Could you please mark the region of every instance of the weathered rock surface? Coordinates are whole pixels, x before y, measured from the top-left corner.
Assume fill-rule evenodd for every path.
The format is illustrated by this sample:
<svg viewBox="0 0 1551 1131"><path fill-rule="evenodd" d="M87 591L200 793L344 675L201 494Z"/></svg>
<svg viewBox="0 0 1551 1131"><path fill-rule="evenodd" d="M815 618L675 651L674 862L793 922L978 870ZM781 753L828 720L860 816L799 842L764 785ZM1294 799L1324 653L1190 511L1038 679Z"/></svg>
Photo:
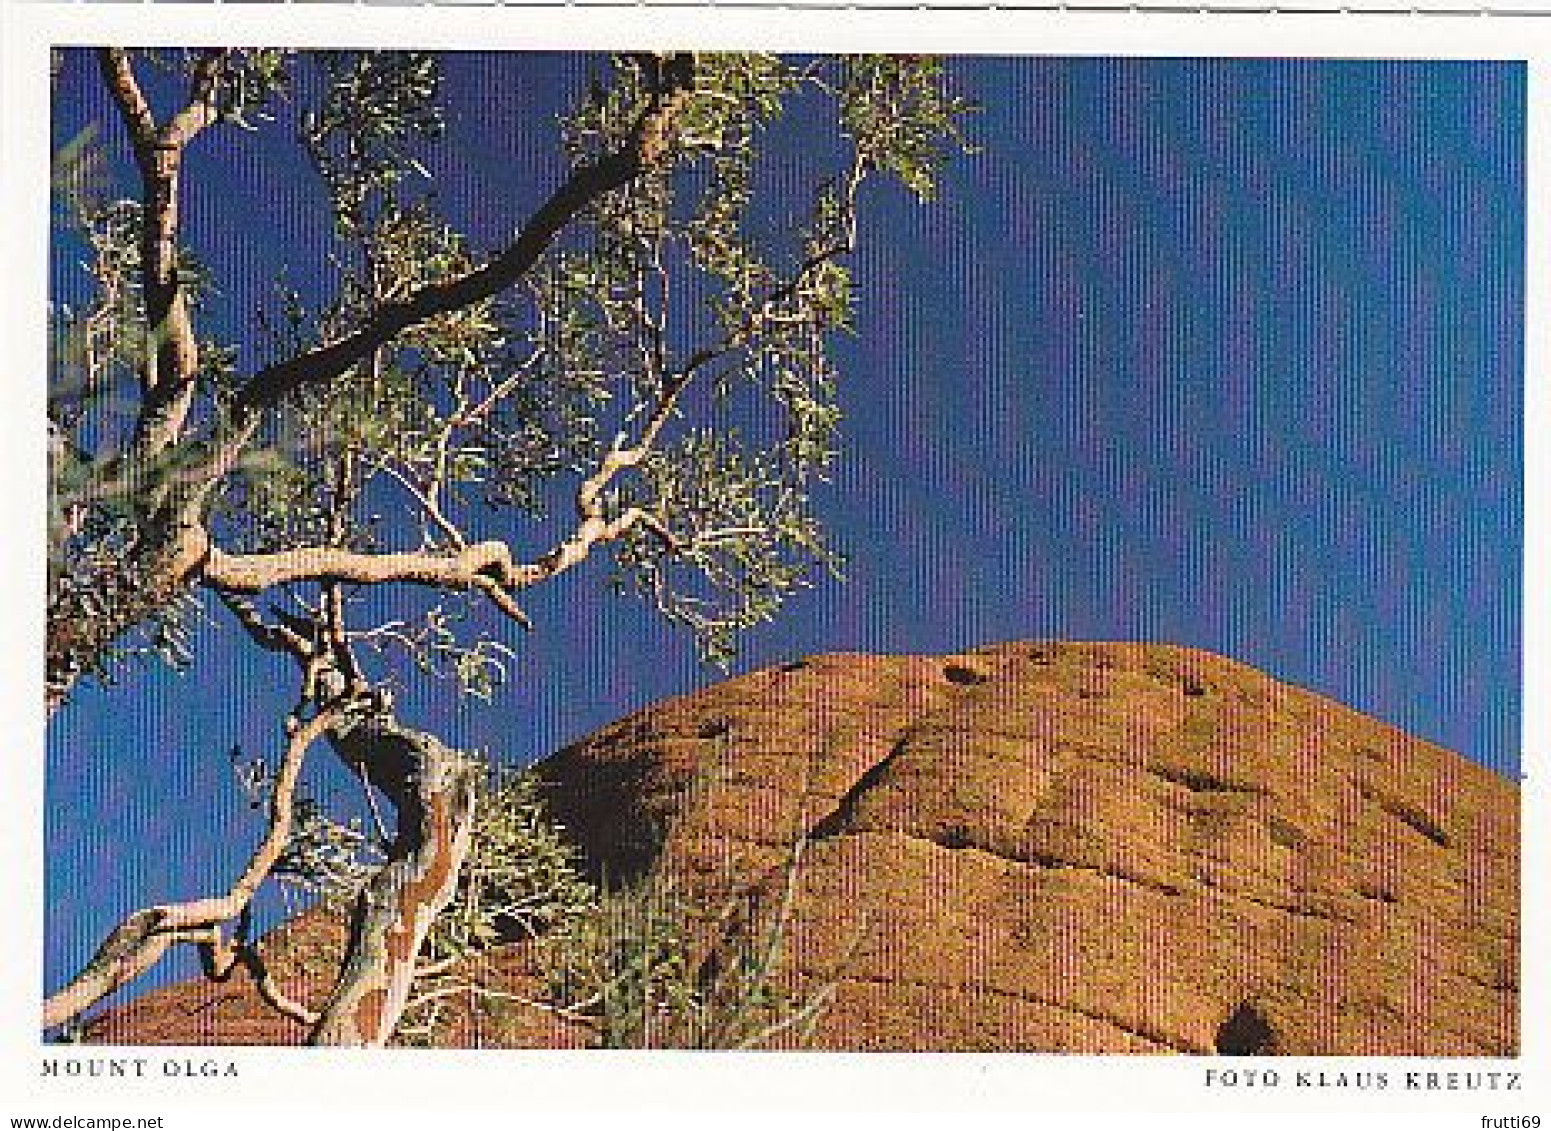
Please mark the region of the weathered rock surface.
<svg viewBox="0 0 1551 1131"><path fill-rule="evenodd" d="M1156 645L1035 643L997 646L949 657L826 656L752 674L638 712L547 761L555 814L576 835L598 873L619 879L662 868L713 891L784 884L792 844L805 843L787 945L789 977L836 992L813 1037L817 1047L841 1049L1425 1055L1511 1055L1518 1046L1518 791L1512 783L1456 755L1245 666L1201 652ZM98 1038L119 1041L294 1042L296 1026L266 1016L246 988L189 984L161 990L102 1020ZM575 1044L576 1034L544 1016L494 1035L464 1024L462 1040ZM530 976L518 949L490 959L487 976L520 988Z"/></svg>

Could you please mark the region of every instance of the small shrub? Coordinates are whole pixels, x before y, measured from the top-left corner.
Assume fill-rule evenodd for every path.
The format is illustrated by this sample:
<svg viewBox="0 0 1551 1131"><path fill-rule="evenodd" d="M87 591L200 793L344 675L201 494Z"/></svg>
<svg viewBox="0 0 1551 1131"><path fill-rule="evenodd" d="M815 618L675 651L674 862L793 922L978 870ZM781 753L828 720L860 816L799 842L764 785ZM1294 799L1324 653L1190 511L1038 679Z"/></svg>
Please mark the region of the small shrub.
<svg viewBox="0 0 1551 1131"><path fill-rule="evenodd" d="M454 899L435 920L422 953L428 961L466 957L495 945L534 938L590 910L598 900L594 887L582 877L578 850L565 839L563 829L549 817L534 777L528 772L492 766L477 793L471 844Z"/></svg>
<svg viewBox="0 0 1551 1131"><path fill-rule="evenodd" d="M595 911L598 892L581 874L578 851L547 813L535 778L529 772L491 765L477 789L470 847L453 899L432 924L420 954L421 973L396 1032L398 1043L432 1045L442 1041L441 1025L447 1000L459 997L475 999L491 995L467 968L466 961L495 946L537 938L551 932L564 932L569 924Z"/></svg>
<svg viewBox="0 0 1551 1131"><path fill-rule="evenodd" d="M544 949L550 992L558 1008L591 1026L596 1046L614 1048L744 1049L770 1046L779 1038L802 1043L833 995L834 986L825 986L800 1001L780 985L775 975L785 946L803 846L799 843L789 862L778 907L767 907L756 892L733 898L716 907L705 897L658 873L607 896Z"/></svg>
<svg viewBox="0 0 1551 1131"><path fill-rule="evenodd" d="M605 894L584 878L578 851L547 814L536 778L525 772L492 768L477 796L471 846L454 899L433 924L421 953L422 971L394 1039L400 1044L445 1045L447 1007L454 999L483 1005L494 1019L517 1009L545 1009L588 1028L595 1047L742 1049L803 1042L834 994L832 984L798 999L775 976L784 953L805 842L799 841L789 859L778 892L745 892L720 902L659 870ZM494 946L533 940L545 983L542 1000L530 1001L482 985L467 961Z"/></svg>

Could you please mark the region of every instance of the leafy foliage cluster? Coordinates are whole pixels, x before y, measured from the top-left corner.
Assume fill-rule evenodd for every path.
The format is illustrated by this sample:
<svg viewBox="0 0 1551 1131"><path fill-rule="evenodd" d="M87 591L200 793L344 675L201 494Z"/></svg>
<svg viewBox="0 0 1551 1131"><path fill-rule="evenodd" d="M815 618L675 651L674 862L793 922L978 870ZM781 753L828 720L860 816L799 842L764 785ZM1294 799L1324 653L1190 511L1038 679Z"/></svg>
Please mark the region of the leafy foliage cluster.
<svg viewBox="0 0 1551 1131"><path fill-rule="evenodd" d="M830 472L839 420L832 337L851 328L852 279L843 258L854 248L860 185L876 169L927 197L967 112L936 60L903 57L791 61L763 55L703 55L643 173L584 208L534 269L504 294L450 309L409 327L335 380L298 390L264 418L253 447L215 494L211 528L224 547L249 554L322 544L375 553L402 545L402 530L383 516L408 513L421 551L453 551L478 538L473 527L549 516L612 449L642 446L632 474L612 478L599 501L606 514L641 513L613 542L617 581L693 632L707 657L729 660L739 632L773 617L789 595L840 564L813 507L812 487ZM235 63L225 118L246 124L311 92L315 107L288 113L321 181L334 219L334 296L318 305L285 286L259 315L261 355L282 360L348 336L383 306L459 279L491 262L439 215L423 158L444 132L438 58L424 53L250 52ZM61 314L61 375L87 373L94 391L124 387L144 358L137 291L136 201L96 201L78 220L97 245L95 306ZM665 64L658 56L622 55L563 122L564 148L574 169L623 147L650 107ZM771 216L764 145L784 118L829 99L837 103L836 168L784 206L800 218L783 229ZM235 344L206 342L213 422L232 394ZM458 651L414 646L404 652L454 676L466 663ZM95 572L75 586L102 595L142 579ZM95 529L63 555L76 567L107 543ZM113 444L80 445L83 474L102 464ZM101 432L67 413L62 396L56 424L64 432ZM55 485L66 495L74 468L58 466ZM692 399L705 424L681 426ZM207 272L188 254L190 283ZM430 626L422 622L403 638L422 639Z"/></svg>
<svg viewBox="0 0 1551 1131"><path fill-rule="evenodd" d="M456 897L439 916L427 939L423 955L429 962L466 958L491 946L540 937L547 933L561 933L596 904L596 890L581 874L577 850L548 816L537 779L531 773L492 765L481 779L472 834L470 855L460 876Z"/></svg>
<svg viewBox="0 0 1551 1131"><path fill-rule="evenodd" d="M391 687L417 669L487 699L507 680L514 657L506 625L532 626L518 597L598 556L612 559L612 581L691 633L706 659L728 662L740 636L840 562L821 524L816 493L833 468L840 415L835 340L853 329L852 271L866 181L881 174L921 199L932 195L969 110L939 61L922 57L785 59L762 54L622 54L600 61L559 128L558 184L500 246L480 247L442 214L429 168L445 129L441 59L423 52L131 51L101 48L94 62L133 151L136 194L87 135L55 162L60 237L83 254L89 294L51 309L48 705L58 708L82 678L108 682L126 656L155 654L186 670L202 593L213 596L254 644L297 661L301 705L276 705L291 733L352 703L380 712L398 749L447 760L438 740L393 721ZM612 1043L642 1016L631 1040L744 1041L752 1030L699 1021L663 1034L649 1018L664 1000L686 1017L769 971L766 962L675 968L672 892L639 897L635 927L605 927L523 779L497 774L480 787L473 862L427 942L431 965L454 963L493 940L575 921L586 943L567 977L591 985ZM203 261L179 221L198 185L184 152L216 133L232 145L292 142L309 162L331 227L325 269L303 289L282 282L262 309L209 317L238 263ZM260 873L330 894L354 891L410 839L362 832L303 790L291 801L285 853L253 858ZM44 1012L70 1008L159 951L164 914L127 919L91 968ZM346 761L408 820L424 783L406 759L357 747ZM207 935L250 899L247 879L226 898L181 907ZM788 162L776 138L799 129L814 160ZM250 786L261 796L276 772L255 768Z"/></svg>
<svg viewBox="0 0 1551 1131"><path fill-rule="evenodd" d="M540 940L546 948L562 947L598 908L598 890L582 876L577 850L548 816L537 779L531 773L488 764L479 786L469 851L453 899L436 917L424 943L411 1002L398 1027L398 1039L412 1043L436 1044L447 998L459 996L476 999L490 996L487 988L479 984L472 961L497 946ZM548 1003L526 1003L526 1008L543 1007Z"/></svg>
<svg viewBox="0 0 1551 1131"><path fill-rule="evenodd" d="M800 872L801 845L790 860L780 904L770 907L767 894L750 890L715 903L661 870L605 896L544 949L551 997L567 1015L586 1024L597 1048L743 1049L801 1044L832 999L833 986L822 986L802 994L781 973L792 921L792 898Z"/></svg>

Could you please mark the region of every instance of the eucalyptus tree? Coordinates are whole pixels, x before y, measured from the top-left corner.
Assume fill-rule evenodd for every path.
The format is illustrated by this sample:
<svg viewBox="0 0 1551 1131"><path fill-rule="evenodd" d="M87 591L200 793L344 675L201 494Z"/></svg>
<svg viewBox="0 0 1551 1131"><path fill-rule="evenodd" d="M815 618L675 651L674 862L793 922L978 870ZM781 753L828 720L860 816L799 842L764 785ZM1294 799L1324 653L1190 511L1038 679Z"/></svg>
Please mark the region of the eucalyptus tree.
<svg viewBox="0 0 1551 1131"><path fill-rule="evenodd" d="M49 408L51 482L45 699L51 714L135 652L155 652L199 677L186 626L193 605L208 603L254 646L295 660L295 701L275 704L278 756L259 778L269 828L228 892L130 914L75 977L45 1001L44 1025L61 1025L145 971L176 943L197 945L213 978L246 969L269 1001L327 1044L382 1044L402 1014L424 940L456 888L474 824L477 760L400 718L384 681L403 660L451 673L468 694L487 693L512 657L497 638L449 618L441 597L487 604L527 628L524 593L598 559L662 615L688 628L707 657L726 659L740 631L775 616L785 598L835 561L812 497L833 462L838 416L833 338L849 327L863 185L879 176L924 199L961 141L962 102L940 62L922 57L778 58L761 55L627 54L601 61L561 124L555 184L528 212L513 212L507 243L479 247L438 213L423 162L445 127L440 61L430 54L213 49L149 52L105 47L92 60L133 158L132 192L89 192L65 174L56 216L90 254L90 298L56 308ZM288 290L254 319L251 337L226 341L206 313L232 265L189 245L182 216L201 192L186 157L200 146L301 146L329 213L331 295L311 302ZM280 872L338 867L357 901L346 956L326 1001L291 1001L270 979L247 928L255 894ZM375 847L351 841L298 795L304 759L322 744L393 810ZM802 186L771 132L796 127L834 160ZM514 530L552 530L555 499L569 516L549 545L523 557Z"/></svg>

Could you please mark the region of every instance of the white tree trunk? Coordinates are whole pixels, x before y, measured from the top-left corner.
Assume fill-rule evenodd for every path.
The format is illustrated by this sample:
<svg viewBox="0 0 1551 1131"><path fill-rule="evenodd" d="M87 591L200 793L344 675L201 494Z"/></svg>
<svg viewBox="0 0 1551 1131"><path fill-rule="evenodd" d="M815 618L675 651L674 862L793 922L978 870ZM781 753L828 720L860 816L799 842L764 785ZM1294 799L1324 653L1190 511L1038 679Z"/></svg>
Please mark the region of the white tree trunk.
<svg viewBox="0 0 1551 1131"><path fill-rule="evenodd" d="M309 1039L315 1045L380 1047L389 1039L406 1006L414 978L416 959L433 920L452 898L469 845L474 809L475 764L430 735L388 722L362 723L335 740L340 755L353 766L361 766L395 806L398 823L388 862L363 890L353 912L346 954L338 980Z"/></svg>

